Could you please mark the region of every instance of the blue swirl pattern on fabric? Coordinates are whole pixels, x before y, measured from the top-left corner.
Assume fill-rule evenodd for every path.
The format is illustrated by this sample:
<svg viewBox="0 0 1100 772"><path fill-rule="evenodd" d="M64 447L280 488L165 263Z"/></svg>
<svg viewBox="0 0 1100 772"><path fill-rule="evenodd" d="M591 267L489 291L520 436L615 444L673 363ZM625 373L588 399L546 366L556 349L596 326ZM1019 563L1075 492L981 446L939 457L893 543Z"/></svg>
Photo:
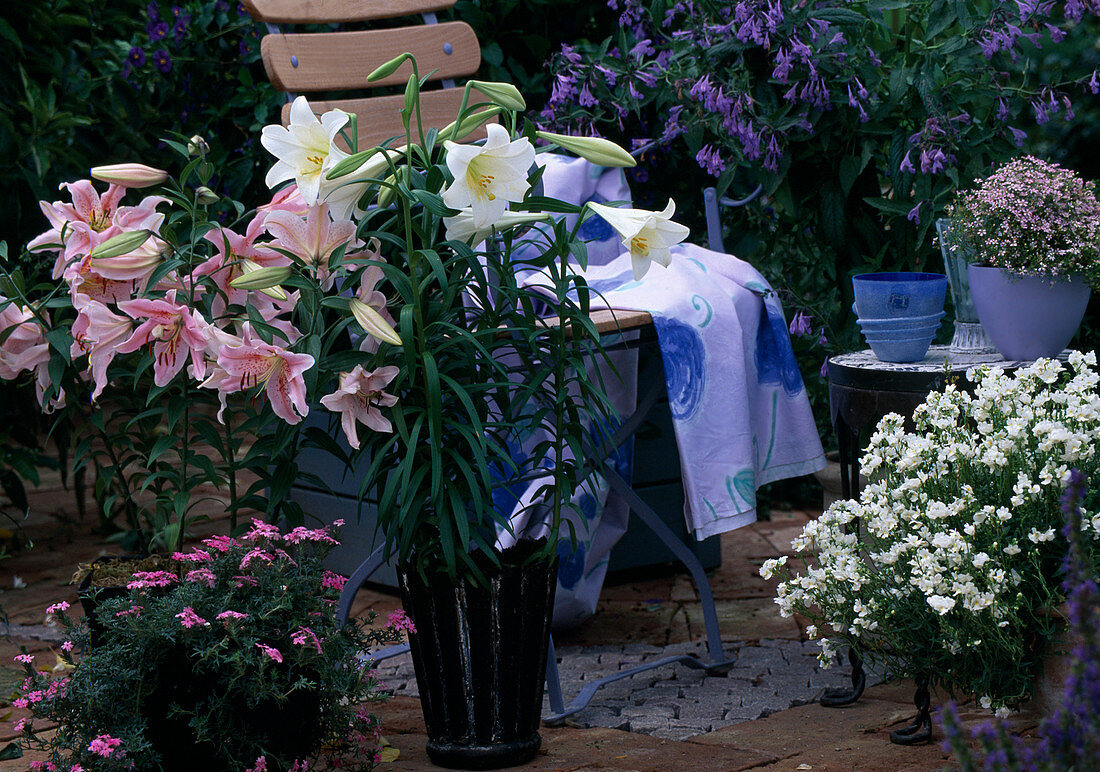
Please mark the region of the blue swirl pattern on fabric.
<svg viewBox="0 0 1100 772"><path fill-rule="evenodd" d="M759 382L771 384L781 383L788 396L794 396L803 390L803 380L790 341L786 321L780 309L765 302L762 308L757 334L755 358Z"/></svg>
<svg viewBox="0 0 1100 772"><path fill-rule="evenodd" d="M699 409L706 384L706 350L700 335L694 327L674 319L654 315L653 322L658 334L668 393L671 415L678 420L690 420Z"/></svg>
<svg viewBox="0 0 1100 772"><path fill-rule="evenodd" d="M580 239L587 242L594 241L605 241L615 237L615 232L612 227L603 217L593 214L578 228L578 235ZM606 200L596 192L583 203L593 202L599 204L605 204Z"/></svg>
<svg viewBox="0 0 1100 772"><path fill-rule="evenodd" d="M572 589L582 577L584 569L586 554L585 544L579 541L574 551L568 540L563 540L558 544L557 555L559 559L558 572L558 582L563 588Z"/></svg>

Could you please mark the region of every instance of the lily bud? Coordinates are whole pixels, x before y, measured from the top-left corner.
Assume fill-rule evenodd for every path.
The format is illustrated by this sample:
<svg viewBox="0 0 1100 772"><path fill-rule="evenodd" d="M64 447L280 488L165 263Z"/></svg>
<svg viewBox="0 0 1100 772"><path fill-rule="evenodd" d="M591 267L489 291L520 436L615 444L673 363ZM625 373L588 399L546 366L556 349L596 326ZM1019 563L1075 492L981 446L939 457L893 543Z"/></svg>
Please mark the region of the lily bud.
<svg viewBox="0 0 1100 772"><path fill-rule="evenodd" d="M354 298L349 301L350 309L354 317L367 334L393 345L401 345L402 341L393 328L375 309L359 300Z"/></svg>
<svg viewBox="0 0 1100 772"><path fill-rule="evenodd" d="M526 104L522 95L513 84L502 82L489 82L472 80L468 82L468 88L473 88L480 92L502 107L515 111L522 111L526 109Z"/></svg>
<svg viewBox="0 0 1100 772"><path fill-rule="evenodd" d="M380 187L377 198L377 205L381 208L386 208L392 203L396 196L397 190L397 178L395 174L387 177L383 185Z"/></svg>
<svg viewBox="0 0 1100 772"><path fill-rule="evenodd" d="M196 199L199 204L207 205L211 205L217 202L221 198L207 186L201 186L196 189Z"/></svg>
<svg viewBox="0 0 1100 772"><path fill-rule="evenodd" d="M201 135L194 135L189 139L187 147L189 155L194 156L205 156L209 151L209 145Z"/></svg>
<svg viewBox="0 0 1100 772"><path fill-rule="evenodd" d="M597 165L608 167L634 167L637 162L628 152L616 144L606 139L594 137L576 137L541 131L537 131L536 136L560 146Z"/></svg>
<svg viewBox="0 0 1100 772"><path fill-rule="evenodd" d="M407 52L401 54L378 67L367 76L367 81L370 82L387 77L395 72L406 59L412 58L412 54Z"/></svg>
<svg viewBox="0 0 1100 772"><path fill-rule="evenodd" d="M122 233L112 237L101 243L90 252L88 256L93 259L107 259L117 257L131 253L143 245L152 234L150 230L140 230Z"/></svg>
<svg viewBox="0 0 1100 772"><path fill-rule="evenodd" d="M119 164L99 166L91 168L90 176L97 180L130 188L141 188L164 183L168 178L167 172L138 163L124 163Z"/></svg>
<svg viewBox="0 0 1100 772"><path fill-rule="evenodd" d="M456 123L452 122L439 131L439 137L448 137L454 132L454 136L460 139L464 137L476 129L504 111L504 107L495 106L474 113L468 116L458 123L457 131L455 131Z"/></svg>
<svg viewBox="0 0 1100 772"><path fill-rule="evenodd" d="M253 290L259 291L277 300L287 300L287 295L279 285L291 275L291 268L287 266L272 266L262 267L250 260L242 260L243 275L230 281L230 286L236 289Z"/></svg>

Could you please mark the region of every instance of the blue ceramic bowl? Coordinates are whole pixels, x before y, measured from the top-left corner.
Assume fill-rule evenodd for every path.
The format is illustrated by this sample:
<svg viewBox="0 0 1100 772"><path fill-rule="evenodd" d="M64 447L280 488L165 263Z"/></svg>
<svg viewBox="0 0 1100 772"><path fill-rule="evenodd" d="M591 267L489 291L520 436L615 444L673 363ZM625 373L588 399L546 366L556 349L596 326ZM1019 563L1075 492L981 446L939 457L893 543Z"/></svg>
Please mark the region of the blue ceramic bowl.
<svg viewBox="0 0 1100 772"><path fill-rule="evenodd" d="M859 318L869 320L898 318L926 317L943 311L947 287L947 275L931 273L896 272L859 274L852 278L856 311Z"/></svg>
<svg viewBox="0 0 1100 772"><path fill-rule="evenodd" d="M913 329L929 327L938 328L945 314L944 310L938 313L919 317L884 319L876 319L858 318L857 322L864 331L887 329Z"/></svg>
<svg viewBox="0 0 1100 772"><path fill-rule="evenodd" d="M916 333L911 333L908 331L893 333L865 333L864 338L868 343L875 342L905 341L912 340L926 340L930 342L934 338L935 330Z"/></svg>
<svg viewBox="0 0 1100 772"><path fill-rule="evenodd" d="M871 349L879 359L886 362L901 363L908 363L921 361L926 355L931 343L931 339L912 339L887 342L883 341L868 341Z"/></svg>

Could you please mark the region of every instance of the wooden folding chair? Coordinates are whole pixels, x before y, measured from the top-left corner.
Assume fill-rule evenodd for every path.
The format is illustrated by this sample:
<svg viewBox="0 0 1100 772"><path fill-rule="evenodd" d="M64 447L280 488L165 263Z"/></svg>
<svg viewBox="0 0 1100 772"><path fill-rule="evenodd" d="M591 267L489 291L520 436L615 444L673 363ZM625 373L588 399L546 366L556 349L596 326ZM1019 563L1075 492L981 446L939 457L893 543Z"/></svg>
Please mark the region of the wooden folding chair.
<svg viewBox="0 0 1100 772"><path fill-rule="evenodd" d="M424 126L440 128L456 119L462 99L462 89L454 88L456 78L466 78L475 74L481 62L480 45L472 28L460 21L437 23L434 12L453 6L452 0L242 0L251 17L266 24L269 32L261 41L261 54L267 74L275 88L288 94L288 101L282 111L282 123L288 123L290 103L298 93L319 94L309 102L317 115L335 108L358 116L358 149L374 146L391 137L405 135L399 112L405 103L402 94L371 95L368 90L405 84L413 70L407 62L386 78L368 84L366 78L374 69L404 52L414 53L421 76L432 72L429 82L420 97ZM300 33L283 31L279 25L354 24L408 16L420 14L424 23L394 28ZM329 98L333 92L355 92L346 98ZM472 140L484 135L484 127L466 138ZM414 115L413 134L418 134Z"/></svg>

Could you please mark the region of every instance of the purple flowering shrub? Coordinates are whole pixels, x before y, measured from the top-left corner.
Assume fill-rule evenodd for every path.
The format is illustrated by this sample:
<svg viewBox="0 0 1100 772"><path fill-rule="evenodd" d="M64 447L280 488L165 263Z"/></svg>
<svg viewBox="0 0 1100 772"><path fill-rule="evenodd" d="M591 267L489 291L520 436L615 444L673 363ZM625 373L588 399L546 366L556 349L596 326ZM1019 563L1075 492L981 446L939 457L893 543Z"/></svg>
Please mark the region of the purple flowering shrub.
<svg viewBox="0 0 1100 772"><path fill-rule="evenodd" d="M738 198L760 184L765 194L747 206L723 212L737 254L751 260L780 286L788 279L797 293L815 299L829 293L850 298L849 274L854 270L921 270L935 255L932 226L960 187L988 172L992 163L1019 152L1037 123L1073 116L1073 99L1100 92L1096 70L1075 71L1070 61L1048 80L1036 76L1036 55L1089 36L1081 21L1095 21L1100 5L1096 0L993 3L934 1L903 6L874 0L794 2L790 0L742 0L733 4L696 0L608 0L620 12L619 27L602 40L565 47L553 62L557 80L542 119L554 128L656 142L649 167L655 174L663 167L681 179L698 170L693 183L710 183ZM834 309L843 316L847 302Z"/></svg>
<svg viewBox="0 0 1100 772"><path fill-rule="evenodd" d="M54 604L46 612L60 619L70 637L61 647L61 659L75 667L59 677L34 671L31 655L19 655L28 675L15 706L29 708L33 716L16 724L24 746L49 750L49 769L305 770L321 750L355 757L357 768L370 768L376 758L379 724L362 703L381 698L369 659L360 656L376 644L395 641L408 624L404 617L392 618L387 628L354 619L342 628L336 624L335 605L345 578L323 569L322 558L338 542L328 530L299 527L284 534L275 526L253 521L253 528L238 539L215 535L190 551L173 554L174 570L135 572L124 596L103 600L95 613L103 629L91 648L86 624L76 624L65 615L67 603Z"/></svg>
<svg viewBox="0 0 1100 772"><path fill-rule="evenodd" d="M1072 171L1026 155L1003 166L973 189L962 192L951 209L952 231L962 248L976 259L1025 275L1082 276L1093 288L1100 288L1100 201L1096 196L1094 182L1084 180Z"/></svg>
<svg viewBox="0 0 1100 772"><path fill-rule="evenodd" d="M953 752L962 772L981 769L1014 770L1047 770L1057 772L1100 768L1100 591L1092 564L1085 553L1081 503L1090 495L1085 475L1073 469L1062 502L1066 523L1063 532L1069 546L1064 566L1065 576L1063 587L1066 595L1070 630L1078 640L1072 651L1072 668L1065 685L1063 704L1040 724L1038 742L1027 743L1012 735L1004 723L998 720L990 721L972 729L971 736L978 744L979 752L974 752L965 736L954 705L945 706L940 716L945 738L945 749ZM1095 500L1090 509L1095 512Z"/></svg>

